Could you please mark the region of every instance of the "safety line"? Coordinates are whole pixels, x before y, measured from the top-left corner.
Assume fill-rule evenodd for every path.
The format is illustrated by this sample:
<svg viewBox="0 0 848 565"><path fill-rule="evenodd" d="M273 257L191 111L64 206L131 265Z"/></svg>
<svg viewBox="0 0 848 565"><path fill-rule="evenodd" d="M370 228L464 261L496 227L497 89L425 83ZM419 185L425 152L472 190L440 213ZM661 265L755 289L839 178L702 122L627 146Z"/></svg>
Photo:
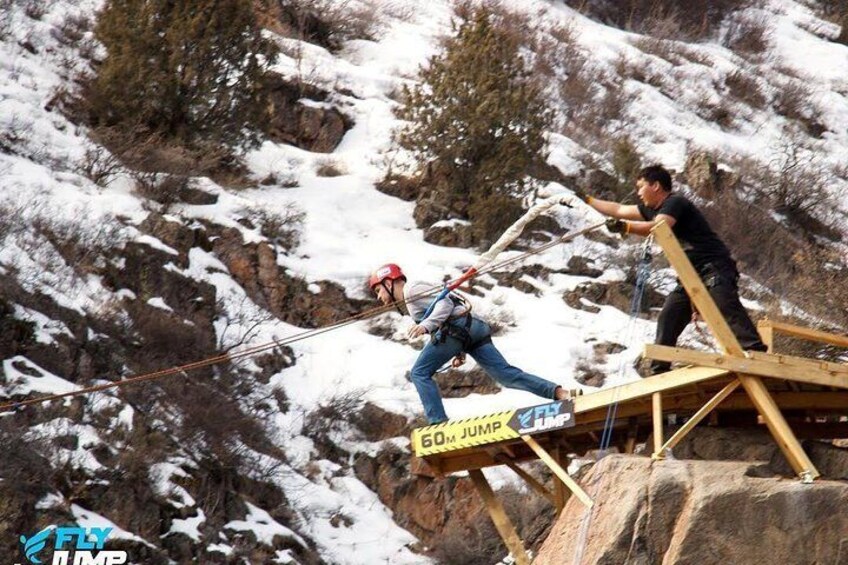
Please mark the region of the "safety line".
<svg viewBox="0 0 848 565"><path fill-rule="evenodd" d="M250 357L263 352L320 335L395 309L394 303L369 309L324 327L307 330L283 339L247 348L235 353L227 353L186 364L131 377L125 379L82 388L77 390L30 399L0 404L0 412L59 399L84 395L165 377L222 363ZM491 265L478 271L471 279L504 267L545 251L555 246L602 227L605 223L600 223L570 234L565 234L559 238L506 260ZM433 287L408 298L410 301L436 294L443 289L443 285L434 285Z"/></svg>

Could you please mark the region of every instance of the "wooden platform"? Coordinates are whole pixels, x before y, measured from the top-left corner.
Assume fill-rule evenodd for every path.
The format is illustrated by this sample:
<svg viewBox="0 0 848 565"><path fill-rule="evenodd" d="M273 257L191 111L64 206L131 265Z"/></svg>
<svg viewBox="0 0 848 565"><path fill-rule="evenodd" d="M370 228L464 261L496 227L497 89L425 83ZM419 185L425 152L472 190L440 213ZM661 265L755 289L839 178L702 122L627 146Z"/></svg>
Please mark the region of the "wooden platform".
<svg viewBox="0 0 848 565"><path fill-rule="evenodd" d="M652 436L650 451L655 459L664 457L687 433L708 417L712 425L753 426L766 427L794 470L804 482L810 482L820 475L802 447L798 438L848 438L848 364L778 354L773 351L776 333L848 349L848 336L764 320L757 327L770 353L744 352L668 226L660 222L651 235L662 248L692 302L711 331L720 351L714 353L646 344L643 354L646 358L673 362L684 367L631 383L598 391L566 402L557 402L416 429L412 435L413 452L436 476L466 470L484 500L497 529L519 565L529 562L521 541L480 469L497 465L508 465L534 490L562 510L568 488L587 508L594 503L579 484L565 472L567 455L581 455L598 447L609 414L613 413L611 444L623 452L633 452L634 446ZM558 478L552 493L519 466L520 462L540 458ZM678 426L668 439L663 436L672 423Z"/></svg>
<svg viewBox="0 0 848 565"><path fill-rule="evenodd" d="M713 424L737 426L763 426L754 403L739 384L736 374L719 368L699 366L679 369L624 385L577 397L573 401L573 417L569 426L558 426L553 429L503 435L481 433L474 445L446 441L439 443L432 441L433 434L455 435L472 426L490 425L492 421L506 421L528 408L418 429L413 432L412 442L415 455L424 459L434 472L440 474L519 462L539 458L523 438L529 436L546 449L581 455L599 447L601 434L610 406L616 405L611 444L622 452L631 452L635 443L645 441L654 428L654 403L658 401L664 429L670 424L681 425L699 412L713 398L732 384L736 383L713 409ZM783 356L758 353L756 360L742 362L748 372L752 372L751 364L758 372L784 374L785 378L767 377L764 381L766 389L789 422L799 427L798 437L848 437L848 364L826 372L827 386L809 381L824 379L815 370L814 375L787 364ZM663 353L662 358L681 356L704 357L703 362L718 366L735 364L724 356L678 349L647 346L646 352L652 354Z"/></svg>

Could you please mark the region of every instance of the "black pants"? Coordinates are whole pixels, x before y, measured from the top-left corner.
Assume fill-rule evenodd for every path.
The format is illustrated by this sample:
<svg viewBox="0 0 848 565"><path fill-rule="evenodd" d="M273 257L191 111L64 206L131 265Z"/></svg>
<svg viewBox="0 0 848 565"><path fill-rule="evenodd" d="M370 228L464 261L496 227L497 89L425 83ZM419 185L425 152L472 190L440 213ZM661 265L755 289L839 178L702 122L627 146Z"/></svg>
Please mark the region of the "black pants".
<svg viewBox="0 0 848 565"><path fill-rule="evenodd" d="M738 271L733 263L718 265L710 263L698 270L699 274L713 299L744 350L766 351L766 347L763 343L753 323L739 300L738 291ZM656 343L660 345L675 346L678 338L692 318L692 307L690 299L683 287L679 285L667 296L658 320ZM656 374L670 370L670 362L653 360L651 364L651 373Z"/></svg>

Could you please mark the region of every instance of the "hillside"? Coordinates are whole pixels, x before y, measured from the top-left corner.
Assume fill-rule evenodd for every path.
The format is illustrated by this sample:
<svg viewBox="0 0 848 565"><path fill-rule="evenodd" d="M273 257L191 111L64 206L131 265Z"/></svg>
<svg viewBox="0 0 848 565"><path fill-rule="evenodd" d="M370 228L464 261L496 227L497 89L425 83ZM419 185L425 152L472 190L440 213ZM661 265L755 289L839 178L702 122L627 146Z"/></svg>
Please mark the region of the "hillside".
<svg viewBox="0 0 848 565"><path fill-rule="evenodd" d="M0 422L0 543L4 555L19 555L19 538L55 524L112 525L110 548L126 549L136 563L430 563L452 559L491 564L507 553L486 526L464 530L483 514L464 478L432 481L409 475L409 431L425 421L408 373L420 345L405 338L409 322L392 312L301 340L298 336L377 306L365 283L373 267L398 262L412 278L436 283L460 275L486 246L468 237L474 218L441 208L438 166L423 171L397 140L404 89L420 83L420 67L439 52L469 6L444 0L422 3L403 0L284 0L252 3L264 36L280 53L267 69L265 120L255 143L221 151L185 147L151 134L143 144L120 127L104 128L72 103L109 53L95 35L100 0L0 0L0 313L1 403L94 387L222 355L222 362L159 378L3 412ZM686 11L673 2L633 2L628 17L613 3L528 0L488 6L521 43L521 52L554 115L544 165L528 172L529 188L513 197L526 208L543 196L588 186L596 194L632 199L633 165L659 163L675 171L676 187L700 203L741 264L743 302L753 316L793 319L844 333L848 331L846 218L848 214L848 45L844 3L782 0L720 2ZM675 274L657 257L641 316L629 316L639 239L618 239L601 230L474 281L473 308L497 327L495 342L511 362L569 388L607 387L640 378L635 365L642 344L652 341L657 309ZM526 392L499 389L470 364L441 378L449 416L459 418L533 404L539 399ZM505 258L600 221L599 215L581 204L556 208L501 256ZM550 511L528 502L522 524L538 547L550 525ZM506 472L486 472L497 488L521 502L527 495ZM711 342L690 325L681 342L708 350ZM835 358L845 352L824 350L805 353ZM255 346L261 353L237 356Z"/></svg>

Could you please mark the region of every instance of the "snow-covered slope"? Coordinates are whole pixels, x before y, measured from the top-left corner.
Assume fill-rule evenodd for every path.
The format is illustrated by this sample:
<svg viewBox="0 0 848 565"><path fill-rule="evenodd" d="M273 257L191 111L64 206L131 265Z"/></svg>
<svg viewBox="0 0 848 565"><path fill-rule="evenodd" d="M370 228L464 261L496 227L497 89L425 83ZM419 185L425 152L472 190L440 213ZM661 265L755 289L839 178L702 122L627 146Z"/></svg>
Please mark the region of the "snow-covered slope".
<svg viewBox="0 0 848 565"><path fill-rule="evenodd" d="M288 274L311 283L330 280L341 285L349 297L366 299L364 281L371 269L386 262L399 262L411 278L435 282L458 275L476 260L476 251L427 244L412 217L414 205L377 191L373 185L392 167L407 161L393 143L397 91L415 80L417 68L438 50L439 38L451 31L451 1L390 0L375 40L348 41L339 54L289 38L274 37L283 49L275 71L333 92L327 103L344 111L355 124L329 156L269 142L244 156L257 186L241 190L226 189L207 179L196 179L199 187L218 196L216 205L175 204L168 216L188 226L198 219L237 229L246 242L264 241L263 235L237 221L258 210L284 215L294 207L305 212L299 248L277 259ZM799 133L816 154L818 166L834 173L833 195L844 194L848 180L839 176L848 144L848 46L830 41L839 28L817 17L804 2L769 0L747 10L767 23L771 46L762 57L742 58L716 40L685 46L690 59L671 61L645 51L639 36L600 24L559 2L524 0L504 4L523 13L543 35L554 26L570 26L575 48L589 57L596 77L619 76L601 89L617 84L626 110L608 130L635 140L644 157L680 171L693 148L708 151L729 166L745 157L768 168L793 125L769 105L756 109L729 95L726 78L739 71L753 76L769 99L800 82L813 93L804 112L828 128L818 138ZM54 2L38 20L27 16L22 6L13 6L7 36L0 44L0 202L3 217L0 273L15 277L27 292L45 294L67 309L94 317L127 292L109 290L95 275L82 277L33 226L46 220L95 245L138 242L167 253L174 251L138 229L152 205L133 192L133 179L122 173L104 189L79 172L93 143L53 107L51 99L85 63L76 48L63 45L56 32L69 15L93 15L100 1ZM369 332L365 322L292 345L296 362L257 387L255 398L280 388L289 400L288 409L269 412L267 426L288 459L275 479L289 497L301 532L314 540L323 559L333 563L428 563L409 549L415 538L392 522L391 511L345 467L315 457L315 445L303 432L305 416L320 404L355 394L385 409L410 416L421 413L417 395L405 375L416 353L401 337L409 322L387 313L394 336L389 340ZM495 340L507 358L516 365L573 389L576 366L594 359L593 344L611 342L628 346L623 352L608 355L600 368L609 375L605 387L637 378L632 363L644 342L652 340L653 324L601 303L599 313L570 308L561 297L588 278L559 273L573 256L591 257L604 272L598 282L621 280L632 259L596 241L581 238L531 259L554 272L546 280L526 278L539 296L496 284L474 300L475 311L506 328ZM262 313L214 254L195 248L183 273L213 285L223 305L219 333L246 311ZM449 416L457 418L539 402L529 393L505 390L497 394L445 400ZM567 174L578 174L589 156L611 169L605 156L560 132L551 132L551 162ZM4 361L5 393L60 392L76 385L62 374L36 377ZM103 441L91 426L60 420L32 434L76 434L86 438L71 456L74 464L95 472L98 463L84 454ZM253 530L258 539L295 534L252 505L248 516L227 526L231 531ZM270 318L257 326L246 346L284 339L302 330ZM20 307L16 316L35 323L45 344L64 330L61 322ZM599 220L587 207L553 212L563 226L576 230ZM171 527L195 539L204 519L203 510ZM351 451L375 452L379 447L341 432L334 438ZM703 109L724 104L734 118L728 127L705 118ZM176 497L178 470L161 468L159 489ZM74 505L72 513L87 523L102 523L89 511ZM119 401L109 392L91 410L96 413ZM127 405L114 425L132 426L132 409ZM320 177L318 169L329 163L343 174ZM661 289L671 281L668 272L656 274L653 283ZM270 176L297 183L258 185ZM637 69L644 80L618 74L621 69ZM844 199L832 210L836 216L848 212ZM215 550L226 555L231 549L224 539ZM45 505L70 504L55 495ZM568 105L552 91L552 104ZM153 296L149 304L170 307ZM569 189L551 184L549 193ZM278 563L293 558L280 551ZM406 438L391 440L404 449ZM185 492L184 504L196 504Z"/></svg>

